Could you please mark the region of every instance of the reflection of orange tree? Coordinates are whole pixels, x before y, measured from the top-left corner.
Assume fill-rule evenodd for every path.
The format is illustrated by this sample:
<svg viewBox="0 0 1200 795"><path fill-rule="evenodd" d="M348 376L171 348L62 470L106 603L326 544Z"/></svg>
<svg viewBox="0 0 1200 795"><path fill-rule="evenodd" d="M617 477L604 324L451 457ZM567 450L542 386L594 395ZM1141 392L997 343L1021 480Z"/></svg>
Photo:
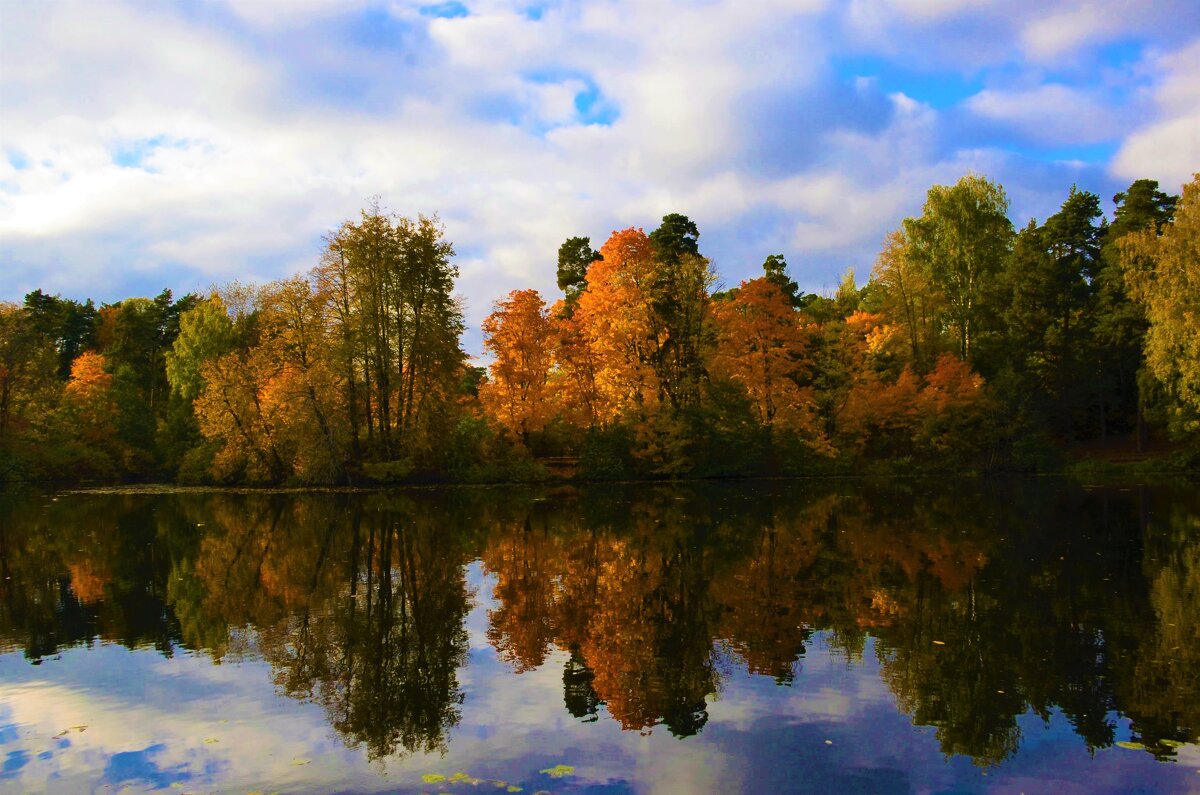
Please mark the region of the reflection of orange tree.
<svg viewBox="0 0 1200 795"><path fill-rule="evenodd" d="M557 540L526 522L509 532L495 532L482 557L485 570L498 576L494 594L500 606L488 612L489 624L487 636L502 660L512 664L518 673L540 667L555 636L555 575L561 573L563 550Z"/></svg>
<svg viewBox="0 0 1200 795"><path fill-rule="evenodd" d="M718 570L733 558L716 546L698 542L698 527L717 533L706 513L707 505L650 498L616 513L599 512L583 519L592 527L580 528L577 509L546 518L546 526L517 522L492 535L482 555L486 568L497 575L496 598L501 605L490 613L489 637L499 653L520 671L540 665L551 642L573 654L564 676L568 708L578 716L592 712L595 700L603 700L614 718L625 728L644 729L663 722L675 734L688 735L700 730L706 720L705 698L718 690L719 682L712 658L719 614L711 583Z"/></svg>
<svg viewBox="0 0 1200 795"><path fill-rule="evenodd" d="M611 539L599 549L596 609L580 649L595 672L594 689L607 703L610 714L625 728L645 728L662 721L676 735L685 736L698 732L707 719L704 699L718 688L718 678L711 661L715 612L708 586L712 563L709 554L688 544L685 538L658 539L639 534L627 539Z"/></svg>
<svg viewBox="0 0 1200 795"><path fill-rule="evenodd" d="M815 580L809 575L821 552L823 542L821 537L837 499L826 497L793 514L779 513L747 540L750 553L741 564L724 571L712 585L722 607L721 634L746 663L749 672L773 676L780 684L792 681L794 663L804 654L811 624L817 618L820 600L813 591Z"/></svg>
<svg viewBox="0 0 1200 795"><path fill-rule="evenodd" d="M774 498L731 508L694 494L678 500L652 493L617 510L587 515L587 504L534 520L514 517L491 535L482 555L486 569L497 576L497 608L490 612L489 638L502 657L521 671L541 666L552 643L573 654L563 678L573 713L587 714L588 692L607 704L609 712L624 728L643 729L663 722L678 735L698 731L705 721L705 698L720 687L713 646L719 640L745 660L748 670L789 681L812 629L831 629L843 642L861 645L864 627L898 636L919 625L930 584L944 594L967 592L988 558L974 531L964 536L954 501L915 501L912 513L891 518L892 495L878 509L872 499L830 496L804 501Z"/></svg>

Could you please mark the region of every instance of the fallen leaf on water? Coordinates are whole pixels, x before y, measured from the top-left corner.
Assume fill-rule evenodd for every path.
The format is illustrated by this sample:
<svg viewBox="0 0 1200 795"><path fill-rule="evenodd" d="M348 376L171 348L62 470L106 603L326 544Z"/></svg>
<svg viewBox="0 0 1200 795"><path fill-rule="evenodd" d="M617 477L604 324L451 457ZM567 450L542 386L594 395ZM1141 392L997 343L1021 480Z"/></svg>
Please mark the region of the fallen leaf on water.
<svg viewBox="0 0 1200 795"><path fill-rule="evenodd" d="M540 770L539 772L554 778L562 778L568 776L573 775L574 771L574 767L564 764L559 764L554 767Z"/></svg>
<svg viewBox="0 0 1200 795"><path fill-rule="evenodd" d="M295 758L292 760L292 764L297 766L310 764L312 760L305 758Z"/></svg>
<svg viewBox="0 0 1200 795"><path fill-rule="evenodd" d="M1146 746L1142 743L1126 741L1118 741L1114 744L1119 747L1132 750L1145 750Z"/></svg>
<svg viewBox="0 0 1200 795"><path fill-rule="evenodd" d="M932 643L936 645L942 645L942 646L946 645L944 641L937 640L933 640Z"/></svg>
<svg viewBox="0 0 1200 795"><path fill-rule="evenodd" d="M422 781L425 783L438 783L446 780L446 776L436 773L422 774Z"/></svg>
<svg viewBox="0 0 1200 795"><path fill-rule="evenodd" d="M205 744L214 744L219 742L219 739L215 738L205 738L204 741Z"/></svg>

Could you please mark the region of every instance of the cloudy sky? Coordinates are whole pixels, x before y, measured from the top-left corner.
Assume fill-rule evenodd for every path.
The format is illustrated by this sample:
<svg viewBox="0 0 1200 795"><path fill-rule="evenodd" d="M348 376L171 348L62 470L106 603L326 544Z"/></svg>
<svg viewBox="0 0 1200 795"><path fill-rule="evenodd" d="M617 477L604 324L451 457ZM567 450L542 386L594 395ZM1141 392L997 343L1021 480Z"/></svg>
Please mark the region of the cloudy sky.
<svg viewBox="0 0 1200 795"><path fill-rule="evenodd" d="M1134 178L1152 177L1174 192L1200 167L1200 4L1193 0L705 0L697 3L644 0L455 0L438 3L335 0L91 0L84 2L0 0L0 300L16 300L33 288L104 302L169 287L179 293L234 279L261 280L306 270L316 262L324 234L356 215L372 195L400 214L439 213L458 252L459 286L473 327L507 291L531 285L552 296L557 246L568 236L589 235L598 246L614 228L654 227L665 212L687 213L701 228L701 246L729 285L755 273L767 253L783 253L804 289L830 291L848 266L868 275L884 233L920 210L926 189L974 170L1005 185L1016 224L1054 212L1073 183L1100 194L1104 205Z"/></svg>

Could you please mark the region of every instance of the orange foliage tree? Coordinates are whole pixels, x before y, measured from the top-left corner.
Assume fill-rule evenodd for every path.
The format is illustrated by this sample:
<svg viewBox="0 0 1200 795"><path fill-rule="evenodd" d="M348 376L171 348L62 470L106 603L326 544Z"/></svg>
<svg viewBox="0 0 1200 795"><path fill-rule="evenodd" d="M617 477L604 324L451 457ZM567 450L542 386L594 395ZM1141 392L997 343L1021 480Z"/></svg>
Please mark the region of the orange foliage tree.
<svg viewBox="0 0 1200 795"><path fill-rule="evenodd" d="M555 329L542 297L535 289L514 291L496 305L495 311L483 321L484 347L496 357L489 369L491 380L480 389L480 398L486 410L510 430L526 441L530 432L542 430L553 413L549 385Z"/></svg>
<svg viewBox="0 0 1200 795"><path fill-rule="evenodd" d="M751 399L758 422L771 433L777 428L798 433L811 444L824 449L828 446L817 424L811 386L801 386L810 376L812 367L810 331L778 285L764 276L742 283L731 299L718 303L715 312L719 343L713 365L714 374L721 375L742 385Z"/></svg>
<svg viewBox="0 0 1200 795"><path fill-rule="evenodd" d="M113 377L106 369L107 361L103 355L90 351L82 354L72 362L70 378L64 390L64 401L69 412L74 418L81 439L91 444L99 445L111 443L115 438L119 410L112 393Z"/></svg>
<svg viewBox="0 0 1200 795"><path fill-rule="evenodd" d="M332 482L344 477L346 410L342 374L330 352L333 343L328 316L329 301L306 280L298 277L272 284L256 292L253 298L256 338L246 346L205 362L200 370L205 386L194 407L202 433L220 446L213 462L214 473L219 477L241 474L252 479L279 481L293 476L306 481Z"/></svg>
<svg viewBox="0 0 1200 795"><path fill-rule="evenodd" d="M894 382L871 371L863 372L848 394L839 429L843 443L855 453L901 456L919 452L929 454L968 454L987 442L992 408L984 388L983 379L958 357L946 352L938 358L929 374L922 379L907 365Z"/></svg>
<svg viewBox="0 0 1200 795"><path fill-rule="evenodd" d="M575 314L584 341L596 361L595 382L597 413L602 422L613 421L623 412L633 409L652 409L657 402L658 384L651 362L658 343L658 331L646 291L654 268L654 251L648 236L640 229L630 228L613 234L601 249L602 260L593 263L588 270L588 287L580 297Z"/></svg>
<svg viewBox="0 0 1200 795"><path fill-rule="evenodd" d="M554 393L558 410L565 421L577 427L594 427L599 420L596 374L599 368L597 358L588 344L584 326L573 310L564 300L559 300L550 308L550 318L554 333L553 360L557 376Z"/></svg>

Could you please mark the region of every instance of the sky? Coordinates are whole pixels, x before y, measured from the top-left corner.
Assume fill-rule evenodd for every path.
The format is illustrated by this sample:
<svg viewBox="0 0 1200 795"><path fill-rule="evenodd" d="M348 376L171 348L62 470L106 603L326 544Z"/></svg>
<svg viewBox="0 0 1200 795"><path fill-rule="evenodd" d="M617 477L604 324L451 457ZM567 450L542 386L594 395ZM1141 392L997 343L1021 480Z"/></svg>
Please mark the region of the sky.
<svg viewBox="0 0 1200 795"><path fill-rule="evenodd" d="M728 287L758 274L767 254L783 253L802 289L830 294L848 267L865 281L886 233L920 212L927 189L975 171L1004 185L1015 225L1053 214L1073 185L1097 193L1110 214L1112 196L1137 178L1152 178L1173 193L1200 168L1200 3L1191 0L699 0L367 2L363 0L0 0L0 301L18 301L31 289L105 302L172 289L177 294L231 281L262 281L307 271L317 262L325 236L373 200L400 215L437 214L454 246L469 329L464 345L479 353L479 322L509 290L533 287L554 299L557 247L569 236L588 235L597 248L616 228L655 228L665 213L682 212L699 225L700 245Z"/></svg>

